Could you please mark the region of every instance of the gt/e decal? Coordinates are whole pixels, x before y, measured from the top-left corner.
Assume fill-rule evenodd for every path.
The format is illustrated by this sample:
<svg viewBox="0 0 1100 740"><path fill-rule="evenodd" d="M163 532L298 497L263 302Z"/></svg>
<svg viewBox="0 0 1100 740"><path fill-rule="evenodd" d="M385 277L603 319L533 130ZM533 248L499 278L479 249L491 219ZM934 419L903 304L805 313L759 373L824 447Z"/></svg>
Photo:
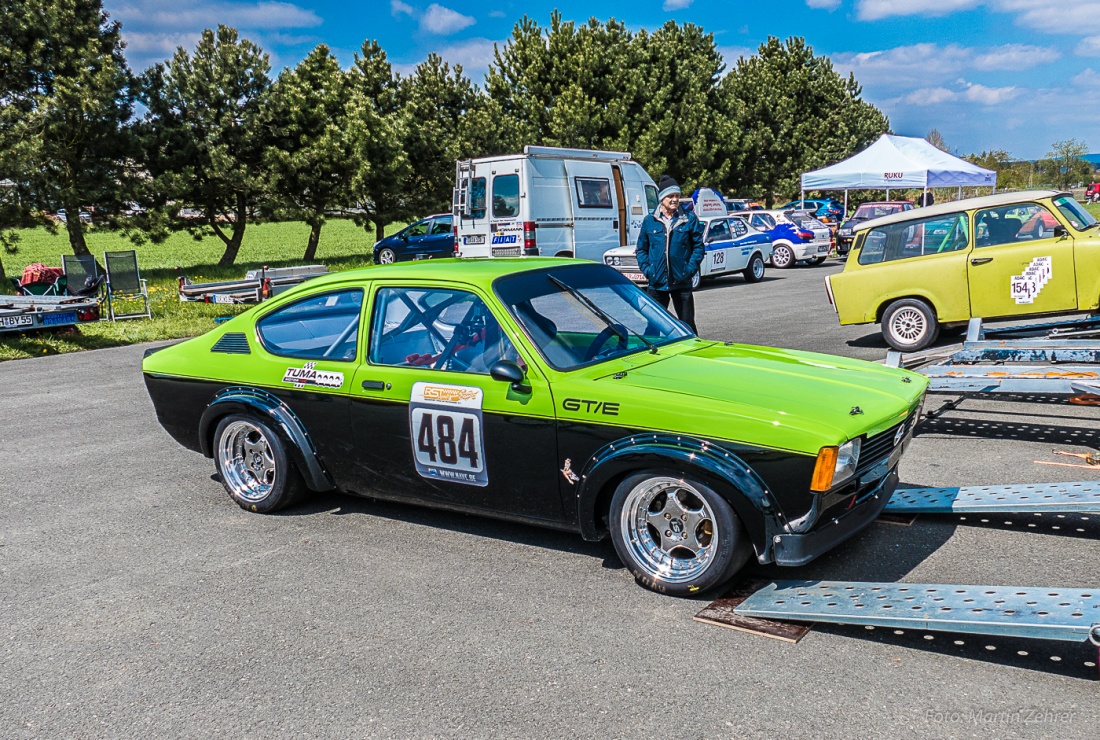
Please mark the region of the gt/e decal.
<svg viewBox="0 0 1100 740"><path fill-rule="evenodd" d="M344 378L343 373L319 370L315 370L316 362L306 362L302 368L291 367L287 369L281 382L293 384L295 388L303 388L309 386L334 389L342 388Z"/></svg>
<svg viewBox="0 0 1100 740"><path fill-rule="evenodd" d="M473 387L417 382L413 388L410 405L410 437L415 465L419 475L427 479L483 486L488 483L484 457L484 437L482 421L482 389Z"/></svg>
<svg viewBox="0 0 1100 740"><path fill-rule="evenodd" d="M590 414L601 414L611 416L617 416L619 413L620 404L616 402L609 402L571 398L565 398L562 403L562 409L569 411L583 411Z"/></svg>

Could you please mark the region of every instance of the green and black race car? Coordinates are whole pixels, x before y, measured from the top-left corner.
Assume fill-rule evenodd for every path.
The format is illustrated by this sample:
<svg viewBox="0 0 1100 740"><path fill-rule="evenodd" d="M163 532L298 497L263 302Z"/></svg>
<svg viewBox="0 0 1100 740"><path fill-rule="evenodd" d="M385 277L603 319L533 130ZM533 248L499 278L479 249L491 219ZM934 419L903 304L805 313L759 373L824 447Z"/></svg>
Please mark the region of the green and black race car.
<svg viewBox="0 0 1100 740"><path fill-rule="evenodd" d="M851 359L698 339L620 273L601 265L572 260L527 258L522 260L437 260L356 270L317 278L191 340L147 353L142 370L161 425L181 444L212 458L229 495L246 510L271 513L314 491L336 490L576 531L590 541L611 535L616 551L642 585L665 593L687 594L721 585L753 556L762 563L804 564L873 522L896 487L898 462L913 433L928 381L919 375Z"/></svg>

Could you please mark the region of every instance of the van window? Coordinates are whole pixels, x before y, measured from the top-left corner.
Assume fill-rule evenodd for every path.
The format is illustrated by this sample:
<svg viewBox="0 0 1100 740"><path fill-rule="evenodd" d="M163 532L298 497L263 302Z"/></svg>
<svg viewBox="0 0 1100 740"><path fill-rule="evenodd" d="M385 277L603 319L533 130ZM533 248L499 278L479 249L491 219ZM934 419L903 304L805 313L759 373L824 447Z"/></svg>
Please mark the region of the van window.
<svg viewBox="0 0 1100 740"><path fill-rule="evenodd" d="M467 197L468 198L469 210L471 218L476 219L484 218L486 214L486 177L478 177L471 179Z"/></svg>
<svg viewBox="0 0 1100 740"><path fill-rule="evenodd" d="M658 204L657 195L657 190L655 185L644 185L647 208L647 212L651 213L656 210Z"/></svg>
<svg viewBox="0 0 1100 740"><path fill-rule="evenodd" d="M612 208L610 181L605 178L588 178L574 177L579 207L584 208Z"/></svg>
<svg viewBox="0 0 1100 740"><path fill-rule="evenodd" d="M519 209L519 174L495 175L493 182L493 205L492 210L494 218L505 218L517 216Z"/></svg>
<svg viewBox="0 0 1100 740"><path fill-rule="evenodd" d="M955 251L967 248L969 241L968 219L966 212L886 225L870 230L866 233L859 257L859 264L871 264Z"/></svg>

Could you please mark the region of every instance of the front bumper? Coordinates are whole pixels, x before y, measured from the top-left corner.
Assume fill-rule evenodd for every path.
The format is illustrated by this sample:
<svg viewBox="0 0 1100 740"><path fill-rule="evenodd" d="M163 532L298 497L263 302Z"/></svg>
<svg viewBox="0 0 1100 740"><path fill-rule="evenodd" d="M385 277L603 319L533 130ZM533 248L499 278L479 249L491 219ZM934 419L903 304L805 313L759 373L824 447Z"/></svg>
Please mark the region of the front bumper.
<svg viewBox="0 0 1100 740"><path fill-rule="evenodd" d="M778 565L789 566L804 565L860 532L877 518L889 501L899 482L896 466L882 481L877 488L866 494L863 502L843 515L821 523L813 531L796 534L776 534L771 544L771 561Z"/></svg>

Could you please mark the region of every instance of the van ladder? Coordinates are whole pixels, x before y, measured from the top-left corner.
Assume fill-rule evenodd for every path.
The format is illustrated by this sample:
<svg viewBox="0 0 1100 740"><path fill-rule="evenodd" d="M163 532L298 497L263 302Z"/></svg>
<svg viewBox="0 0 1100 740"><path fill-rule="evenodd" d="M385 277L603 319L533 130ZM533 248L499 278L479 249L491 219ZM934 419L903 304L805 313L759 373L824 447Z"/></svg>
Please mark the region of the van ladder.
<svg viewBox="0 0 1100 740"><path fill-rule="evenodd" d="M743 617L872 626L1078 642L1090 641L1100 646L1100 589L1086 589L897 583L808 581L776 581L755 592L733 610Z"/></svg>
<svg viewBox="0 0 1100 740"><path fill-rule="evenodd" d="M1100 513L1100 482L1069 482L1064 483L896 489L883 513L896 514L1020 513Z"/></svg>

